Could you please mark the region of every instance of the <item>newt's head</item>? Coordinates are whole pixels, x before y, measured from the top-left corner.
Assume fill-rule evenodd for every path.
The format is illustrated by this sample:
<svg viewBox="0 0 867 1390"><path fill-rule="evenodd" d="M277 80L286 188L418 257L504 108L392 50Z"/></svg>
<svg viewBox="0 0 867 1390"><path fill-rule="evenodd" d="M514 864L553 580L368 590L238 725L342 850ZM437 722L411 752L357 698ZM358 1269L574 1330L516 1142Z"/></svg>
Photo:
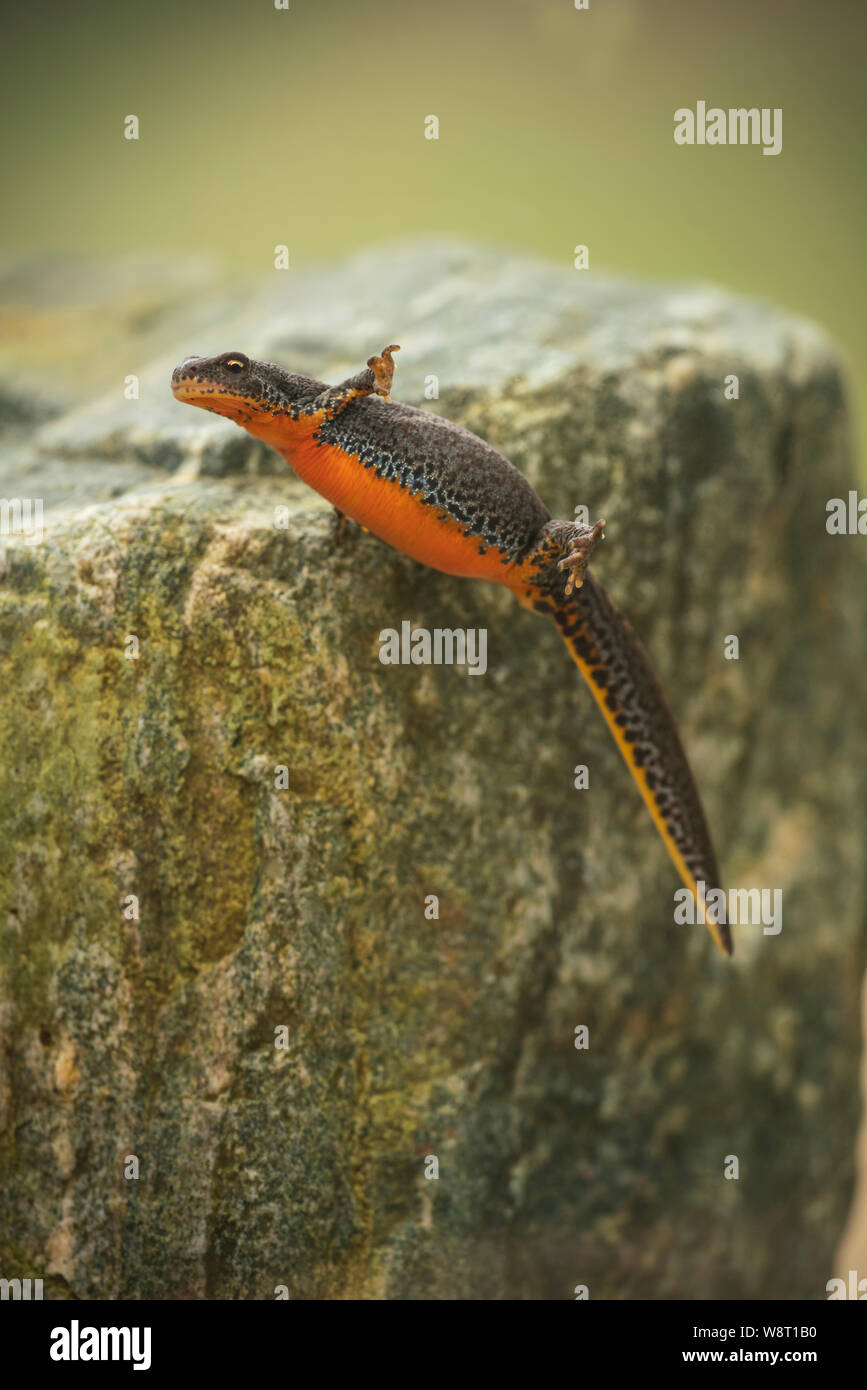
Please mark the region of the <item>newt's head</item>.
<svg viewBox="0 0 867 1390"><path fill-rule="evenodd" d="M188 357L172 373L172 391L179 401L228 417L255 434L267 431L277 416L282 416L293 403L321 388L321 384L306 377L290 374L275 364L259 362L240 352L228 352L212 358Z"/></svg>

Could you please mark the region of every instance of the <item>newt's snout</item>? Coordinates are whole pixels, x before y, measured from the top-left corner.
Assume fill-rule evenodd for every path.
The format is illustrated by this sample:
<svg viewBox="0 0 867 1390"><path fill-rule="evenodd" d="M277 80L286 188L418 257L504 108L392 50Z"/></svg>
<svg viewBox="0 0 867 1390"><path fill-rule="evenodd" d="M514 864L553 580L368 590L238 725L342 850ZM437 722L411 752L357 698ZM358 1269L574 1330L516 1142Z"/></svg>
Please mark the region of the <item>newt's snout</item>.
<svg viewBox="0 0 867 1390"><path fill-rule="evenodd" d="M219 384L215 381L213 372L207 370L209 360L196 356L188 356L173 371L171 381L172 391L177 398L184 401L194 402L204 394L214 392Z"/></svg>
<svg viewBox="0 0 867 1390"><path fill-rule="evenodd" d="M173 391L177 391L183 381L189 380L192 377L195 364L202 362L205 359L192 355L184 359L173 371L171 380Z"/></svg>

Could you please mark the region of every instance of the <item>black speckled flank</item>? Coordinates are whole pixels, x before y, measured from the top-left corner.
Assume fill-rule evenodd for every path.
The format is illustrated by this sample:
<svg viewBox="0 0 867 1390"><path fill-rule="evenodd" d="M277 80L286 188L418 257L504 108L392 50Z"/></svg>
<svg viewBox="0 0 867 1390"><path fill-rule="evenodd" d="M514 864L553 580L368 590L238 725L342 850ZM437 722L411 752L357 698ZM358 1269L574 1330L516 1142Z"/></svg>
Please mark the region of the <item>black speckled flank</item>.
<svg viewBox="0 0 867 1390"><path fill-rule="evenodd" d="M367 397L351 401L336 417L321 424L315 439L359 457L361 464L384 478L410 490L463 526L467 535L477 536L482 544L503 551L503 564L517 562L527 553L551 515L528 481L502 454L469 431L445 419L411 406Z"/></svg>

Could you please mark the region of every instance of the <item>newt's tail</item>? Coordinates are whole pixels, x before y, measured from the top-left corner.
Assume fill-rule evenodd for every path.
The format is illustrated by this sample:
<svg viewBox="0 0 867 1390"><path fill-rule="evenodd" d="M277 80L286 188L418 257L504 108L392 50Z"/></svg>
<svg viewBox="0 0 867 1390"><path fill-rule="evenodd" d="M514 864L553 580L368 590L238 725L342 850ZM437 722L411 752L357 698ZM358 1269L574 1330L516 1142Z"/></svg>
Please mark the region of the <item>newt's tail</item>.
<svg viewBox="0 0 867 1390"><path fill-rule="evenodd" d="M641 642L601 587L588 573L581 587L568 596L549 592L541 602L537 592L532 607L551 614L603 713L610 730L636 782L672 860L686 886L693 892L700 914L720 950L729 957L734 949L728 923L717 923L707 912L697 883L705 884L705 892L719 887L718 869L700 798L670 710Z"/></svg>

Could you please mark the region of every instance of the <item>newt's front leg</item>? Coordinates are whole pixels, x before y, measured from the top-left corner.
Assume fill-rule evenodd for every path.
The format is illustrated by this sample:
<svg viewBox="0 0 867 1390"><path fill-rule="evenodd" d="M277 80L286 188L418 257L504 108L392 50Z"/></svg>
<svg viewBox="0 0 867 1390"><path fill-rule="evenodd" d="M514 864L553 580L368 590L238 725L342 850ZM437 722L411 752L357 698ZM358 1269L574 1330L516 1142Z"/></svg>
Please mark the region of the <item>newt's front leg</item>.
<svg viewBox="0 0 867 1390"><path fill-rule="evenodd" d="M337 507L333 507L334 533L334 545L341 548L348 539L356 537L363 528L356 522Z"/></svg>
<svg viewBox="0 0 867 1390"><path fill-rule="evenodd" d="M376 384L375 389L377 394L389 401L395 366L392 353L400 350L399 345L393 344L384 348L380 356L371 356L367 361L367 366L373 373Z"/></svg>
<svg viewBox="0 0 867 1390"><path fill-rule="evenodd" d="M313 399L307 408L307 413L314 414L323 411L325 420L331 421L353 400L374 394L389 400L395 365L392 354L399 350L399 345L393 344L384 348L381 355L369 357L365 370L337 385L329 388Z"/></svg>

